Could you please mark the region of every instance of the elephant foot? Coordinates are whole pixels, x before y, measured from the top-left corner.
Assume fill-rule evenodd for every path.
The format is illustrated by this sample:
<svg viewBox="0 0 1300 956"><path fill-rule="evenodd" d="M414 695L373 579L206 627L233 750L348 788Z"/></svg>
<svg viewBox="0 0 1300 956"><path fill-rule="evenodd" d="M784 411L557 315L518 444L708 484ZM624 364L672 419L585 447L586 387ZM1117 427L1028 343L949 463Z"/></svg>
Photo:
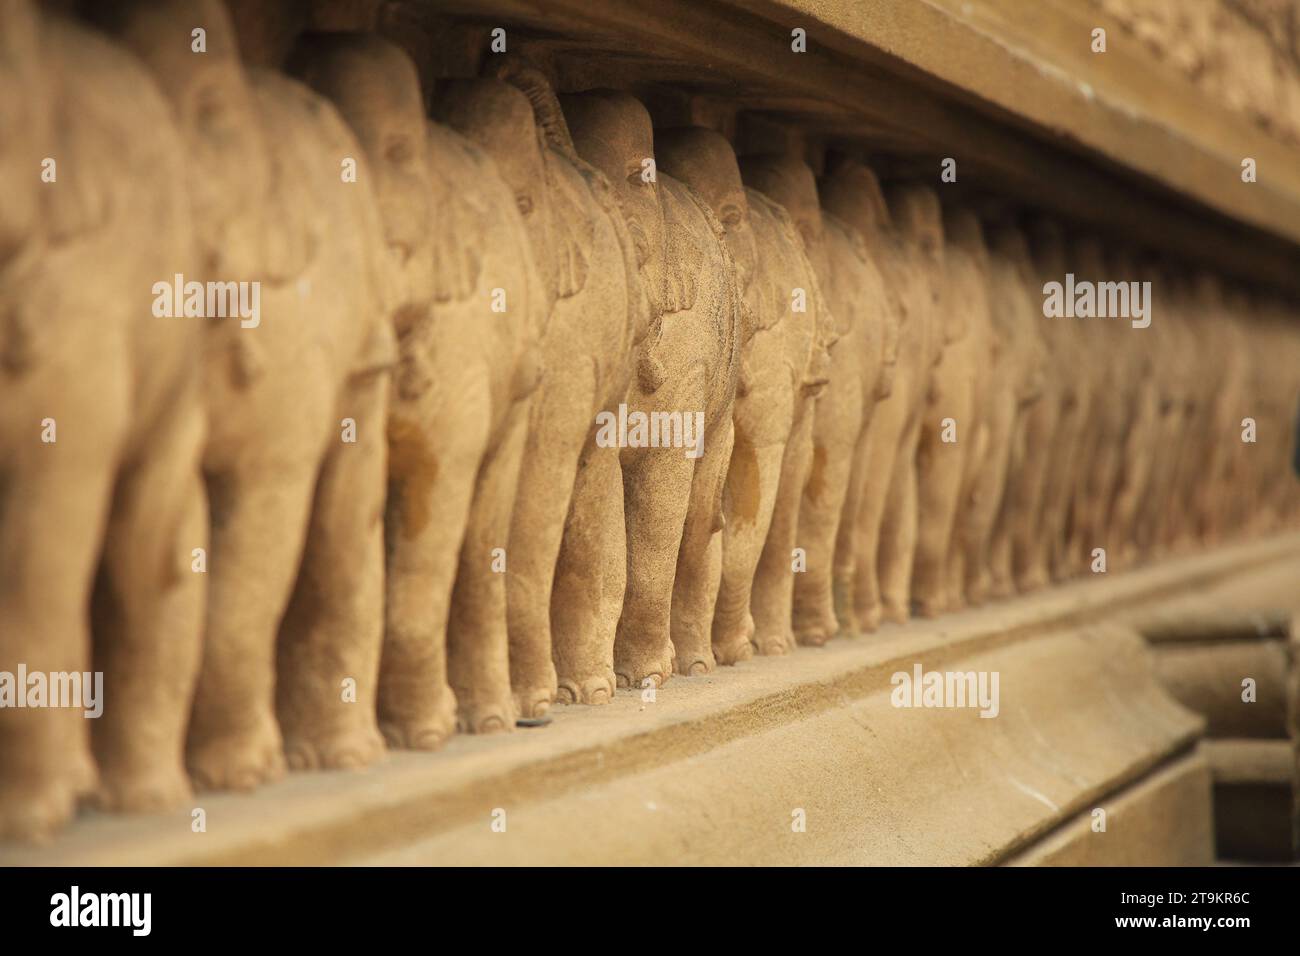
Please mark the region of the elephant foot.
<svg viewBox="0 0 1300 956"><path fill-rule="evenodd" d="M796 643L803 646L820 647L827 643L836 633L837 627L828 627L821 623L798 627L795 632L795 639Z"/></svg>
<svg viewBox="0 0 1300 956"><path fill-rule="evenodd" d="M944 602L944 611L947 613L953 613L965 610L967 605L965 595L959 591L949 592Z"/></svg>
<svg viewBox="0 0 1300 956"><path fill-rule="evenodd" d="M926 619L933 619L942 615L948 607L942 596L930 596L926 597L919 597L912 601L911 611L916 617Z"/></svg>
<svg viewBox="0 0 1300 956"><path fill-rule="evenodd" d="M556 698L558 702L565 704L601 705L610 703L613 699L616 686L616 678L612 670L607 670L604 674L593 677L565 677L560 679Z"/></svg>
<svg viewBox="0 0 1300 956"><path fill-rule="evenodd" d="M75 813L79 798L91 786L86 773L72 771L46 780L17 783L0 791L0 843L10 840L40 844L49 843Z"/></svg>
<svg viewBox="0 0 1300 956"><path fill-rule="evenodd" d="M543 718L549 713L551 706L555 699L555 695L549 687L535 687L514 690L513 695L515 711L520 719L533 720Z"/></svg>
<svg viewBox="0 0 1300 956"><path fill-rule="evenodd" d="M249 791L261 785L281 778L285 772L285 761L280 733L273 720L268 718L252 728L235 733L227 733L189 745L186 757L187 769L197 788L203 790L226 790Z"/></svg>
<svg viewBox="0 0 1300 956"><path fill-rule="evenodd" d="M313 736L299 734L285 738L284 748L288 765L292 770L341 769L361 769L376 761L385 749L383 738L377 730L371 727L357 727L330 733L320 733Z"/></svg>
<svg viewBox="0 0 1300 956"><path fill-rule="evenodd" d="M644 688L648 679L657 687L662 686L674 671L674 650L671 642L665 641L661 648L620 648L616 643L615 656L615 670L618 687Z"/></svg>
<svg viewBox="0 0 1300 956"><path fill-rule="evenodd" d="M882 603L882 616L884 621L901 624L905 624L910 618L910 611L909 602L903 600L886 598Z"/></svg>
<svg viewBox="0 0 1300 956"><path fill-rule="evenodd" d="M839 628L839 623L829 603L821 604L814 610L801 613L796 609L793 627L795 639L799 645L820 647L835 636Z"/></svg>
<svg viewBox="0 0 1300 956"><path fill-rule="evenodd" d="M712 672L715 667L715 660L711 647L703 649L695 649L674 655L674 672L683 676L691 677L704 676Z"/></svg>
<svg viewBox="0 0 1300 956"><path fill-rule="evenodd" d="M1021 593L1028 593L1042 589L1048 585L1049 577L1046 568L1041 565L1036 565L1026 570L1016 581L1016 590Z"/></svg>
<svg viewBox="0 0 1300 956"><path fill-rule="evenodd" d="M854 606L853 580L835 579L832 586L834 611L837 623L837 633L851 637L856 637L861 633L861 629Z"/></svg>
<svg viewBox="0 0 1300 956"><path fill-rule="evenodd" d="M154 769L147 772L101 772L99 784L90 799L90 804L101 811L119 813L159 813L174 809L190 800L193 792L188 777L178 768L167 767Z"/></svg>
<svg viewBox="0 0 1300 956"><path fill-rule="evenodd" d="M865 634L877 631L883 619L883 607L878 603L871 603L858 606L856 610L856 619L860 634Z"/></svg>
<svg viewBox="0 0 1300 956"><path fill-rule="evenodd" d="M534 720L546 717L557 696L557 678L555 668L548 653L543 661L527 667L512 667L512 687L515 711L520 719Z"/></svg>
<svg viewBox="0 0 1300 956"><path fill-rule="evenodd" d="M990 569L989 590L989 596L993 599L1000 600L1008 598L1015 594L1014 580L1009 567L1005 565L999 565Z"/></svg>
<svg viewBox="0 0 1300 956"><path fill-rule="evenodd" d="M968 584L966 591L967 603L973 607L980 607L989 600L991 593L991 581L987 574L981 574Z"/></svg>
<svg viewBox="0 0 1300 956"><path fill-rule="evenodd" d="M755 650L753 640L755 626L752 615L747 612L739 628L733 631L714 634L712 649L715 660L721 665L730 666L752 658Z"/></svg>
<svg viewBox="0 0 1300 956"><path fill-rule="evenodd" d="M780 656L788 654L794 650L796 643L793 632L774 632L755 635L753 642L758 654L764 656Z"/></svg>
<svg viewBox="0 0 1300 956"><path fill-rule="evenodd" d="M380 732L390 749L430 751L439 749L456 730L456 700L449 687L444 687L442 691L436 694L433 705L414 715L400 717L381 717L379 724Z"/></svg>
<svg viewBox="0 0 1300 956"><path fill-rule="evenodd" d="M513 697L507 696L501 699L488 699L477 700L473 698L459 699L457 714L457 729L463 733L484 734L507 732L514 729L516 718Z"/></svg>

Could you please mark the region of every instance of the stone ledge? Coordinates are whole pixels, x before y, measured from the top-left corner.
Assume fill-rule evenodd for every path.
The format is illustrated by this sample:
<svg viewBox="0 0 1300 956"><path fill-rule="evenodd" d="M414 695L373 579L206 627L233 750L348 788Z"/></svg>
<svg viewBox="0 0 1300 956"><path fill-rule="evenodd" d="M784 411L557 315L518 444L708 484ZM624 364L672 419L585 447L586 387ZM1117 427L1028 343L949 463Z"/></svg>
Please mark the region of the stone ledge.
<svg viewBox="0 0 1300 956"><path fill-rule="evenodd" d="M1198 750L1183 755L1098 804L1106 813L1106 831L1095 832L1093 810L1083 811L1035 845L1005 861L1008 866L1192 866L1208 864L1214 858L1215 838L1212 826L1211 775L1205 755Z"/></svg>
<svg viewBox="0 0 1300 956"><path fill-rule="evenodd" d="M204 794L194 801L207 812L207 833L191 833L189 813L125 819L88 813L50 846L0 848L0 864L304 864L350 862L796 862L993 863L1023 848L1090 804L1189 748L1201 733L1201 720L1173 702L1156 680L1142 639L1122 626L1094 626L1104 616L1118 623L1159 601L1251 578L1248 572L1300 563L1300 536L1290 535L1098 580L1094 579L932 622L919 621L777 659L759 659L700 678L673 678L650 704L628 690L604 707L561 707L551 727L491 737L458 736L437 754L396 753L369 771L297 774L254 795ZM985 721L971 711L899 710L889 705L889 675L919 662L927 669L998 670L1002 673L1002 715ZM789 843L791 809L803 806L811 820L803 843ZM510 835L490 833L490 813L506 807Z"/></svg>
<svg viewBox="0 0 1300 956"><path fill-rule="evenodd" d="M1095 228L1180 254L1222 270L1300 291L1300 163L1295 150L1241 121L1172 76L1155 85L1133 50L1084 59L1062 44L1062 24L1074 23L1086 51L1091 18L1074 11L1048 34L1026 26L1024 15L1009 16L1005 0L908 2L891 0L661 0L654 4L623 0L420 0L419 7L474 24L503 25L544 38L570 60L577 87L669 85L737 103L747 112L791 121L813 138L904 158L937 176L939 157L959 157L962 173L950 189L1005 195ZM789 33L796 26L808 30L810 53L793 65ZM1240 159L1249 154L1269 176L1249 186L1240 182Z"/></svg>

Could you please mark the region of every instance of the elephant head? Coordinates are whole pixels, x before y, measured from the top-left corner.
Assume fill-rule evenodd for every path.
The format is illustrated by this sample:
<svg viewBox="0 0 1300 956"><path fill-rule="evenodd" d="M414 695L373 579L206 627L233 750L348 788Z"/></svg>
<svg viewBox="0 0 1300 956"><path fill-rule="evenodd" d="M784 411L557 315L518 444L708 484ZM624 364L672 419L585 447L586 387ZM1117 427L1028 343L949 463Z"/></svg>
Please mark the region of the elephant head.
<svg viewBox="0 0 1300 956"><path fill-rule="evenodd" d="M992 268L1006 270L1005 275L1010 281L1007 287L1015 297L1015 302L990 301L996 328L995 335L1001 334L1014 360L1017 397L1022 404L1032 402L1041 396L1045 384L1047 352L1039 324L1042 320L1041 303L1035 294L1041 287L1033 267L1027 240L1022 230L1014 223L1003 221L990 225L987 230Z"/></svg>
<svg viewBox="0 0 1300 956"><path fill-rule="evenodd" d="M669 215L655 164L653 125L643 104L627 93L608 90L594 90L559 98L577 154L606 177L631 237L642 288L650 306L650 327L636 373L642 388L652 393L664 382L667 372L658 350L663 316L693 308L697 292L693 266L701 260L702 252L693 242L687 229L678 227Z"/></svg>
<svg viewBox="0 0 1300 956"><path fill-rule="evenodd" d="M379 207L387 248L396 330L401 336L419 316L425 314L434 296L435 257L431 237L432 176L426 142L427 126L414 65L400 48L370 33L310 34L301 40L288 61L288 69L335 105L363 148Z"/></svg>
<svg viewBox="0 0 1300 956"><path fill-rule="evenodd" d="M892 186L886 194L893 224L903 245L911 250L916 259L917 266L926 278L939 275L943 266L944 242L942 210L936 193L932 188L918 183L900 183ZM931 303L943 334L942 342L945 346L965 333L965 310L941 308L941 283L930 281ZM935 362L939 360L942 351L936 349Z"/></svg>
<svg viewBox="0 0 1300 956"><path fill-rule="evenodd" d="M578 155L606 176L627 223L646 290L659 316L669 311L670 264L668 253L668 228L654 168L654 140L651 120L644 106L631 95L617 91L595 90L559 98Z"/></svg>
<svg viewBox="0 0 1300 956"><path fill-rule="evenodd" d="M815 179L812 171L804 161L794 157L775 154L759 154L742 157L741 168L745 184L757 190L785 207L795 224L819 275L823 275L827 264L823 235L824 228Z"/></svg>
<svg viewBox="0 0 1300 956"><path fill-rule="evenodd" d="M714 214L724 231L724 238L736 267L737 277L746 298L742 346L757 329L772 321L756 301L757 288L754 283L758 268L758 252L750 217L749 207L735 154L729 142L719 133L703 127L681 127L657 131L656 145L659 167L672 176L686 183Z"/></svg>
<svg viewBox="0 0 1300 956"><path fill-rule="evenodd" d="M773 154L760 154L741 158L741 172L744 183L783 207L792 220L812 264L815 277L821 281L828 275L829 263L824 237L824 227L815 178L807 164L795 157ZM814 368L825 368L829 366L828 352L847 330L847 317L841 319L834 315L818 291L818 322L816 352L812 363Z"/></svg>
<svg viewBox="0 0 1300 956"><path fill-rule="evenodd" d="M1031 248L1035 277L1033 288L1040 290L1047 282L1063 282L1068 269L1068 248L1065 233L1060 223L1053 219L1037 217L1026 223L1026 232ZM1069 408L1081 401L1085 393L1086 383L1081 380L1085 372L1076 365L1073 374L1055 385L1058 391L1063 407ZM1068 348L1073 349L1078 345L1077 327L1066 325L1050 329L1050 334L1065 335ZM950 230L948 237L950 248L956 241L955 233Z"/></svg>
<svg viewBox="0 0 1300 956"><path fill-rule="evenodd" d="M900 295L898 276L901 263L901 248L879 179L869 167L855 160L841 159L828 174L819 180L818 189L823 208L855 228L864 238L870 255L880 268L884 279L885 297L883 348L883 368L877 394L880 399L890 395L898 360L901 328L909 313L906 298Z"/></svg>
<svg viewBox="0 0 1300 956"><path fill-rule="evenodd" d="M558 165L569 160L558 151L574 156L561 116L552 117L549 136L547 126L538 122L531 99L521 89L500 79L485 78L441 83L432 108L434 117L470 140L492 158L500 175L510 189L543 275L548 317L557 301L579 294L586 284L595 228L589 209Z"/></svg>
<svg viewBox="0 0 1300 956"><path fill-rule="evenodd" d="M270 132L264 126L256 88L242 64L229 14L220 0L124 0L120 3L89 5L87 15L143 60L174 109L190 168L189 189L199 251L205 273L229 279L256 275L275 285L296 280L326 238L313 228L315 217L305 216L292 165L276 162ZM191 31L200 24L206 32L206 52L200 55L191 50Z"/></svg>

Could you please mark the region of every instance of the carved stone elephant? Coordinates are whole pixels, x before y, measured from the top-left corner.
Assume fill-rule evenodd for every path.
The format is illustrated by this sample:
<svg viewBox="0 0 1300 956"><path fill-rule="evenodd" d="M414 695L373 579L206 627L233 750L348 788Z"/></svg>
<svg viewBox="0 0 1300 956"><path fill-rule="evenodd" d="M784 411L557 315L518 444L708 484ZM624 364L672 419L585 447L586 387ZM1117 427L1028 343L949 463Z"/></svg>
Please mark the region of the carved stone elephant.
<svg viewBox="0 0 1300 956"><path fill-rule="evenodd" d="M1191 355L1183 363L1183 393L1189 401L1199 387L1207 402L1206 428L1201 436L1201 479L1192 493L1193 501L1190 508L1198 535L1205 544L1217 544L1239 524L1234 518L1234 504L1244 496L1238 477L1242 472L1252 446L1241 440L1243 418L1255 417L1249 409L1251 394L1250 327L1245 323L1253 305L1250 298L1243 290L1230 290L1225 296L1219 319L1209 330L1201 330L1185 319L1178 327L1184 350ZM1215 368L1206 370L1196 360L1196 356L1212 353L1218 357ZM1202 331L1210 332L1212 347L1202 350ZM1287 393L1284 386L1280 391L1284 407ZM1205 371L1211 372L1208 380L1202 376Z"/></svg>
<svg viewBox="0 0 1300 956"><path fill-rule="evenodd" d="M1041 303L1029 295L1031 276L1027 244L1020 230L1012 224L996 223L986 227L988 258L986 293L993 321L993 342L987 389L981 414L987 427L987 450L969 500L959 508L959 537L964 544L964 602L978 605L991 595L994 563L1000 557L992 537L999 530L1003 573L1009 573L1010 531L1018 507L1012 489L1024 459L1023 429L1016 428L1024 410L1041 395L1045 353L1038 324L1042 319ZM950 577L950 592L956 586Z"/></svg>
<svg viewBox="0 0 1300 956"><path fill-rule="evenodd" d="M1047 572L1053 580L1061 580L1073 572L1066 550L1071 507L1078 482L1077 475L1082 469L1081 446L1085 428L1091 416L1092 384L1096 371L1080 358L1087 353L1084 332L1077 322L1046 320L1042 327L1051 347L1055 380L1051 387L1058 405L1056 424L1051 439L1039 522L1033 533L1028 553L1034 555L1030 564ZM1055 221L1039 218L1026 224L1026 233L1036 271L1037 286L1032 297L1036 298L1049 282L1065 283L1069 268L1064 230ZM1043 571L1034 571L1033 580L1024 583L1034 583Z"/></svg>
<svg viewBox="0 0 1300 956"><path fill-rule="evenodd" d="M877 401L888 390L887 317L883 280L867 252L865 241L854 226L823 210L812 171L802 160L787 156L748 156L742 164L746 182L788 210L802 236L832 322L828 383L815 402L812 427L812 459L802 490L795 543L803 552L806 568L795 576L791 626L797 642L817 646L839 633L833 588L837 542L856 468L861 468L866 429Z"/></svg>
<svg viewBox="0 0 1300 956"><path fill-rule="evenodd" d="M717 663L732 664L759 653L781 653L794 646L790 630L793 578L792 560L801 491L811 459L811 404L824 384L828 361L827 341L833 331L797 226L783 207L754 190L745 188L733 149L722 135L704 128L686 127L656 131L656 147L661 169L690 186L721 222L745 296L741 365L733 416L735 439L725 485L721 580L712 625L712 650Z"/></svg>
<svg viewBox="0 0 1300 956"><path fill-rule="evenodd" d="M817 184L823 210L850 226L862 237L870 263L880 278L879 308L883 327L882 364L875 401L882 401L892 396L898 365L903 324L907 316L896 280L900 263L898 243L889 228L889 209L875 173L857 161L845 159L836 164ZM857 447L836 537L832 587L834 608L839 630L850 635L877 627L879 606L873 536L869 560L864 543L873 515L867 499L889 479L880 475L880 464L873 459L872 436L879 433L869 421ZM879 489L881 502L887 489Z"/></svg>
<svg viewBox="0 0 1300 956"><path fill-rule="evenodd" d="M511 681L521 716L540 717L557 697L564 703L607 703L614 696L613 646L626 580L620 449L596 441L602 414L616 416L630 385L638 349L649 327L649 302L640 283L633 244L607 178L577 156L556 95L540 70L510 60L497 68L503 79L445 83L435 104L435 115L487 151L513 192L544 278L550 316L541 354L545 372L533 404L510 534L508 584Z"/></svg>
<svg viewBox="0 0 1300 956"><path fill-rule="evenodd" d="M1011 476L1015 488L1003 502L1008 524L1004 534L995 533L996 564L993 585L994 593L1001 596L1017 591L1024 593L1043 588L1050 580L1047 542L1057 513L1055 482L1064 478L1055 465L1058 458L1070 458L1062 446L1075 435L1078 377L1077 325L1068 319L1043 317L1041 308L1044 284L1049 281L1065 282L1064 273L1045 280L1027 234L1008 247L1013 252L1024 287L1023 298L1033 312L1032 322L1042 345L1039 398L1020 411L1015 442L1024 444L1024 454L1014 452Z"/></svg>
<svg viewBox="0 0 1300 956"><path fill-rule="evenodd" d="M386 522L386 621L378 699L380 726L392 746L420 749L437 748L456 726L473 733L513 729L517 711L511 688L506 588L512 513L527 434L530 399L541 376L540 341L550 301L533 257L516 196L489 155L451 127L425 120L415 67L398 47L372 36L324 36L302 42L291 65L335 102L356 131L376 174L390 257L404 275L395 314L400 358L393 384L387 439L390 460ZM497 99L482 104L492 120L513 125L521 148L538 148L526 99L509 86L492 84Z"/></svg>
<svg viewBox="0 0 1300 956"><path fill-rule="evenodd" d="M967 326L963 344L953 344L959 355L967 347L975 363L969 382L971 408L966 428L957 434L958 443L967 442L961 458L961 474L956 508L952 517L949 543L944 562L942 591L936 599L925 573L917 568L916 591L918 602L941 600L945 611L959 610L966 604L966 564L978 552L974 534L981 528L974 520L992 489L987 480L989 470L997 467L994 459L991 397L995 386L993 371L1003 345L994 322L988 284L990 264L983 228L977 215L969 207L949 206L944 209L945 249L945 279L942 302L944 308L965 312L961 321Z"/></svg>
<svg viewBox="0 0 1300 956"><path fill-rule="evenodd" d="M1093 397L1090 416L1083 432L1079 458L1081 466L1072 509L1068 547L1073 571L1086 572L1092 563L1094 549L1106 547L1106 529L1110 506L1118 479L1132 386L1123 373L1122 358L1125 345L1122 336L1142 333L1114 319L1077 319L1080 338L1081 366L1092 370L1091 381ZM1069 247L1070 270L1078 281L1110 281L1101 242L1096 236L1082 235L1073 238Z"/></svg>
<svg viewBox="0 0 1300 956"><path fill-rule="evenodd" d="M663 683L675 669L688 676L712 669L711 629L721 569L722 496L732 448L732 410L740 362L740 288L723 229L709 209L685 184L656 170L653 131L644 105L626 93L598 90L560 98L579 155L607 176L623 209L636 249L640 274L653 308L652 328L626 400L628 421L653 421L672 434L668 442L644 442L631 427L620 438L627 537L627 585L615 643L615 671L620 687Z"/></svg>
<svg viewBox="0 0 1300 956"><path fill-rule="evenodd" d="M1177 377L1179 350L1164 351L1160 346L1179 321L1172 309L1162 316L1161 327L1135 329L1128 319L1101 319L1115 324L1117 333L1125 335L1123 353L1113 357L1129 385L1129 406L1125 415L1127 426L1120 451L1119 472L1107 514L1104 544L1108 570L1122 570L1136 561L1136 527L1140 514L1148 505L1155 460L1162 450L1172 453L1177 446L1162 448L1162 405L1180 400ZM1122 247L1112 254L1108 269L1111 281L1122 282L1148 281L1155 296L1168 303L1167 279L1158 264L1149 259L1141 262L1133 252ZM1179 426L1176 435L1185 436L1188 430Z"/></svg>
<svg viewBox="0 0 1300 956"><path fill-rule="evenodd" d="M202 261L197 280L257 283L260 311L253 321L216 320L206 334L208 434L203 461L211 508L212 541L208 562L209 593L202 664L189 729L187 764L196 782L210 788L248 788L281 774L285 761L298 768L365 765L383 750L374 709L382 630L385 443L390 369L396 352L385 297L384 236L368 168L355 138L328 102L279 73L243 68L226 9L215 0L169 0L95 6L91 15L146 62L170 101L180 127ZM206 53L191 52L190 29L200 22L206 31Z"/></svg>
<svg viewBox="0 0 1300 956"><path fill-rule="evenodd" d="M109 810L171 809L190 793L183 766L185 725L199 657L204 577L191 571L191 550L208 545L199 460L204 430L200 371L201 319L161 314L151 303L151 288L194 266L192 224L175 128L162 95L136 60L83 28L17 0L0 5L0 174L7 186L0 210L0 671L29 678L8 693L35 694L37 674L47 691L21 708L8 698L0 720L0 839L48 839L86 794Z"/></svg>
<svg viewBox="0 0 1300 956"><path fill-rule="evenodd" d="M932 617L962 604L960 589L953 593L951 578L962 573L951 566L962 561L963 549L957 531L960 512L969 506L971 495L988 453L988 429L982 413L989 384L989 361L993 335L989 304L984 290L987 256L978 219L967 207L945 207L943 214L942 259L929 265L939 290L938 309L947 340L928 396L921 442L918 448L918 529L911 590L912 604L921 616Z"/></svg>
<svg viewBox="0 0 1300 956"><path fill-rule="evenodd" d="M876 408L867 435L864 456L874 479L865 480L859 502L854 546L856 550L852 603L858 628L873 632L883 618L900 622L909 616L911 577L918 525L918 492L917 451L925 422L926 405L933 393L935 368L942 355L945 331L939 314L934 273L942 242L941 214L932 192L913 184L898 185L883 195L872 177L863 177L866 187L878 198L873 202L877 257L886 286L897 290L899 322L898 358L890 394Z"/></svg>

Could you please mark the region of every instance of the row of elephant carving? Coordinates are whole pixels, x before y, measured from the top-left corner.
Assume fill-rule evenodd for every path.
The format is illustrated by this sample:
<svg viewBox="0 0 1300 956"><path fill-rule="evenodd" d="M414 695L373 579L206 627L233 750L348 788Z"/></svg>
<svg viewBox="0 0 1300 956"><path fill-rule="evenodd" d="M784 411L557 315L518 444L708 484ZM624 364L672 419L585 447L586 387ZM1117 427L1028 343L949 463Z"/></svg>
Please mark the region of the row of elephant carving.
<svg viewBox="0 0 1300 956"><path fill-rule="evenodd" d="M436 749L453 731L503 731L560 703L598 704L634 688L922 615L930 616L1087 572L1104 547L1110 568L1296 520L1296 494L1286 483L1287 428L1300 372L1295 316L1282 301L1033 219L940 204L938 184L882 183L866 164L842 158L820 176L789 154L738 156L722 134L700 127L656 129L640 101L614 89L558 95L541 70L509 55L491 60L491 75L439 83L428 104L407 53L374 33L304 34L280 71L244 66L225 9L215 0L135 0L93 5L78 23L8 0L0 13L0 507L0 671L103 672L104 715L88 721L77 708L0 711L0 838L50 836L85 797L107 810L159 810L183 804L193 787L251 789L291 769L365 767L388 748ZM1153 279L1157 312L1149 329L1109 320L1043 318L1042 284L1065 276ZM261 322L154 316L150 289L172 277L261 283ZM702 453L596 441L599 418L620 409L702 419ZM190 50L193 24L206 28L206 52ZM57 158L57 181L39 178L42 157ZM1256 423L1258 442L1242 442L1243 418Z"/></svg>

